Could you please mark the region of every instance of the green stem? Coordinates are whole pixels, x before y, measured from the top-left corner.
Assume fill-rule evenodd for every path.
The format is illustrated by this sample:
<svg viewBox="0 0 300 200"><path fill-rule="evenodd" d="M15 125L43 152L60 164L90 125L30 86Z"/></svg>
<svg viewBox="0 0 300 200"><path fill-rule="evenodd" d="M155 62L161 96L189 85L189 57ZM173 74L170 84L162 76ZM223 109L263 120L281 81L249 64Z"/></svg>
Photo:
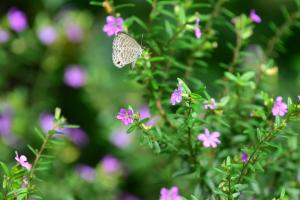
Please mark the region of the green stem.
<svg viewBox="0 0 300 200"><path fill-rule="evenodd" d="M234 67L238 62L240 56L240 52L242 45L242 40L240 32L237 29L236 31L236 45L233 52L233 56L231 61L228 67L228 71L232 73L233 73L234 69Z"/></svg>
<svg viewBox="0 0 300 200"><path fill-rule="evenodd" d="M186 122L188 127L188 132L187 130L188 136L188 148L190 152L190 157L192 161L193 164L197 163L196 162L195 152L192 145L192 139L193 141L192 134L192 130L193 126L190 127L188 123L188 120L192 112L192 108L189 104L188 113L188 114Z"/></svg>
<svg viewBox="0 0 300 200"><path fill-rule="evenodd" d="M209 20L208 20L206 25L204 29L204 32L212 32L213 23L215 19L219 14L223 4L228 0L218 0L215 4L211 15L210 16Z"/></svg>
<svg viewBox="0 0 300 200"><path fill-rule="evenodd" d="M294 13L290 16L287 19L280 27L272 38L268 41L267 45L266 56L267 58L272 56L274 54L275 50L275 49L277 45L280 41L280 39L284 36L300 17L300 10L298 10L298 11Z"/></svg>
<svg viewBox="0 0 300 200"><path fill-rule="evenodd" d="M247 173L246 171L248 168L249 164L253 161L253 165L254 164L256 160L254 160L254 159L256 155L261 149L262 144L273 139L275 134L277 133L285 127L289 119L289 115L286 119L282 121L280 126L275 128L268 133L264 138L260 140L258 144L254 147L254 150L249 157L249 158L245 164L244 164L242 168L239 176L238 177L237 182L238 184L241 183L243 176Z"/></svg>

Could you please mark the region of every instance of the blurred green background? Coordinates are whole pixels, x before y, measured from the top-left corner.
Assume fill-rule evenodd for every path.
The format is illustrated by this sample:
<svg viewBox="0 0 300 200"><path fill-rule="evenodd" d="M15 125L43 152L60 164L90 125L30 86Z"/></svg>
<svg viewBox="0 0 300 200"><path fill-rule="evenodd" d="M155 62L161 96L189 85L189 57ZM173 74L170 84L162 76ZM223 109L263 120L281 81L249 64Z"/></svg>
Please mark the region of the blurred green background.
<svg viewBox="0 0 300 200"><path fill-rule="evenodd" d="M0 43L0 109L1 113L0 124L1 139L0 150L0 160L8 161L14 164L14 150L30 155L26 147L27 143L37 148L41 143L34 133L34 127L45 129L48 124L55 107L60 107L68 122L80 125L82 132L75 138L70 136L67 144L61 147L55 152L57 156L49 173L40 175L43 180L41 191L42 195L49 199L115 199L134 200L135 196L140 199L157 199L160 188L175 183L171 176L172 167L165 167L169 161L163 155L159 156L155 155L146 148L139 145L135 135L126 135L126 130L115 117L120 107L132 105L137 109L143 110L146 116L150 114L142 95L142 87L128 77L129 67L120 70L113 66L111 58L111 48L112 40L102 30L106 16L103 8L89 5L89 0L75 0L71 1L61 0L30 0L26 1L2 0L0 4L0 28L9 34L7 41ZM257 25L251 43L252 49L265 48L266 41L273 33L269 26L270 23L281 24L284 20L281 10L284 5L291 13L295 7L293 0L256 0L240 1L236 0L226 4L228 9L238 15L242 13L247 13L254 7L263 20L262 24ZM280 52L276 58L279 70L279 74L276 82L280 89L272 91L274 95L279 94L283 96L296 96L299 92L299 77L300 67L299 40L300 30L295 28L292 35L286 39L285 50ZM218 47L208 60L210 66L204 69L197 77L207 85L212 94L217 92L218 85L215 80L222 76L224 70L219 66L220 62L229 62L232 55L226 44L235 41L234 34L225 27L219 26ZM116 5L126 3L132 3L136 6L127 8L121 10L121 16L125 18L134 15L146 21L151 8L149 4L142 0L134 1L115 1ZM28 25L21 33L11 30L8 20L8 12L14 7L23 11L28 21ZM77 86L68 83L66 75L70 67L80 68L70 77L84 76L83 83ZM46 27L51 27L55 32L55 38L47 44L41 37L41 30ZM109 161L118 166L113 174L105 172L104 158L114 158ZM87 165L93 168L88 173L96 173L95 178L91 181L79 170L82 165ZM210 9L204 9L197 12L207 14ZM142 35L144 32L135 32L134 35ZM29 156L29 160L34 159ZM189 181L188 176L185 181Z"/></svg>

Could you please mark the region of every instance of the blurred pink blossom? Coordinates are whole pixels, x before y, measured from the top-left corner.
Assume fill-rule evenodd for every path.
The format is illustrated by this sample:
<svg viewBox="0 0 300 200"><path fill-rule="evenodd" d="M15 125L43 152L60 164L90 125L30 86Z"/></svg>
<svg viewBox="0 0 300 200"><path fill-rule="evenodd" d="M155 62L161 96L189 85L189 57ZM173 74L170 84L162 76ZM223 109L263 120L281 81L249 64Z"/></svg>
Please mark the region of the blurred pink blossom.
<svg viewBox="0 0 300 200"><path fill-rule="evenodd" d="M112 174L117 172L121 170L121 165L118 159L115 157L111 155L106 155L101 161L101 166L105 173L106 172L108 174Z"/></svg>
<svg viewBox="0 0 300 200"><path fill-rule="evenodd" d="M55 42L57 37L57 32L53 26L46 26L42 27L38 32L38 35L39 39L43 44L48 45L49 45Z"/></svg>
<svg viewBox="0 0 300 200"><path fill-rule="evenodd" d="M125 131L127 130L119 129L117 130L116 130L111 134L110 138L110 142L116 146L121 149L123 149L129 146L132 140L132 135L129 134Z"/></svg>
<svg viewBox="0 0 300 200"><path fill-rule="evenodd" d="M86 81L86 73L84 69L79 65L69 65L65 71L64 76L64 81L66 84L67 85L73 88L79 88L85 85Z"/></svg>
<svg viewBox="0 0 300 200"><path fill-rule="evenodd" d="M14 7L8 11L7 16L10 26L13 30L17 32L21 32L25 30L27 27L27 20L26 16L23 11L20 10Z"/></svg>

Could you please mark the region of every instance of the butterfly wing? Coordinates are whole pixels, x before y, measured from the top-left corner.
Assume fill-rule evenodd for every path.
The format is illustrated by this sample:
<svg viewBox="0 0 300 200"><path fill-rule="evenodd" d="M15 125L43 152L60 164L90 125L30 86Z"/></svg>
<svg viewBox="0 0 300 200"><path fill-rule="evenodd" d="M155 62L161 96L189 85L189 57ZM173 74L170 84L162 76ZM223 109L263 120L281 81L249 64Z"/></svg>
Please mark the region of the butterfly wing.
<svg viewBox="0 0 300 200"><path fill-rule="evenodd" d="M121 68L130 63L135 63L138 58L142 53L142 49L140 45L132 38L126 34L124 33L118 33L116 37L114 38L113 43L113 48L112 59L115 66Z"/></svg>

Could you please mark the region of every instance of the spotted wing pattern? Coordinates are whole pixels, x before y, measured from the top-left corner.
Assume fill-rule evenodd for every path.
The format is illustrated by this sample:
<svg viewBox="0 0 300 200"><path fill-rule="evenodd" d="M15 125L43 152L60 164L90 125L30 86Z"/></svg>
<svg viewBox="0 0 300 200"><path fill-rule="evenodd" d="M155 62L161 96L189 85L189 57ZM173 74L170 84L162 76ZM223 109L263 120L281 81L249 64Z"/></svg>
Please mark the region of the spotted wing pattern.
<svg viewBox="0 0 300 200"><path fill-rule="evenodd" d="M113 40L112 57L113 62L116 67L121 68L128 64L132 63L133 68L136 61L141 55L143 50L139 44L131 37L128 35L124 33L118 33Z"/></svg>

